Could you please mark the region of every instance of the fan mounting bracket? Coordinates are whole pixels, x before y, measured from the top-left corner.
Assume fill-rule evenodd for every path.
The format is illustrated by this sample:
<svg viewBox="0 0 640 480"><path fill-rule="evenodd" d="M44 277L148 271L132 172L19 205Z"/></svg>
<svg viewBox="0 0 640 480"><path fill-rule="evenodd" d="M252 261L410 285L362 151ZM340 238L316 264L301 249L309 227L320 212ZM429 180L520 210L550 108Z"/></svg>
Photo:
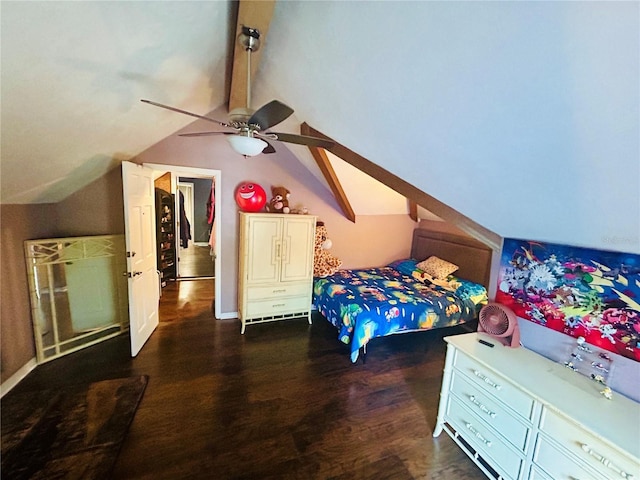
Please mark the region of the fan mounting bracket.
<svg viewBox="0 0 640 480"><path fill-rule="evenodd" d="M248 51L257 52L260 46L260 33L258 29L250 27L243 25L241 33L238 36L238 40L241 45Z"/></svg>

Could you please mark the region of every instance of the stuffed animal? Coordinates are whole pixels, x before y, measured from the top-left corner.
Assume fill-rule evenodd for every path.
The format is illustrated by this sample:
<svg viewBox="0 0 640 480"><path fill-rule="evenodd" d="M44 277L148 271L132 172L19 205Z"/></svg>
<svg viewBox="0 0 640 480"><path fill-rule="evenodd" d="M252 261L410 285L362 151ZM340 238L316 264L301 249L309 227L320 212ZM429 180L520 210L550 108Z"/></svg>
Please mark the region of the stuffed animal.
<svg viewBox="0 0 640 480"><path fill-rule="evenodd" d="M322 221L318 221L316 224L314 254L314 266L313 275L316 277L325 277L331 275L337 271L342 264L342 261L334 256L328 251L332 247L332 242L328 237L326 227Z"/></svg>
<svg viewBox="0 0 640 480"><path fill-rule="evenodd" d="M274 213L285 213L285 214L290 212L289 203L290 192L285 187L279 186L271 186L272 197L270 201L266 206L267 212Z"/></svg>
<svg viewBox="0 0 640 480"><path fill-rule="evenodd" d="M309 214L309 212L308 208L303 206L303 207L296 208L292 208L290 211L291 214L305 215Z"/></svg>

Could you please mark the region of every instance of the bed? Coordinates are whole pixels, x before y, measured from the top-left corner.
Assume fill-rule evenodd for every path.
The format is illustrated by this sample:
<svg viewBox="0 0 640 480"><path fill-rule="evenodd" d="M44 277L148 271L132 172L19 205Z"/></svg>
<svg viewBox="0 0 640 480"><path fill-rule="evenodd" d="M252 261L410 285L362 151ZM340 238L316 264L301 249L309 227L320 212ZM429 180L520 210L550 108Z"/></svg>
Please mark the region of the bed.
<svg viewBox="0 0 640 480"><path fill-rule="evenodd" d="M410 258L398 260L381 267L338 271L331 276L314 279L313 308L337 328L339 340L350 346L351 361L355 363L361 354L365 355L368 342L374 338L454 326L476 320L480 308L486 303L491 261L491 249L474 239L446 232L432 231L418 228L414 230ZM422 262L431 257L435 257L458 267L454 274L435 277L426 273L419 266L426 268Z"/></svg>

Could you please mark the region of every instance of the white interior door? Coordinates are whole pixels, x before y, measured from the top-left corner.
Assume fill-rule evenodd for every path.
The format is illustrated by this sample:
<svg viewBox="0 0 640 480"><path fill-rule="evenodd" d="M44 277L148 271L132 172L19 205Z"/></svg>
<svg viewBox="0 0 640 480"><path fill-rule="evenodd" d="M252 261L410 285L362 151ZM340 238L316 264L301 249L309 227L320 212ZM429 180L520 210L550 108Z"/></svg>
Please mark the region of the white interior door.
<svg viewBox="0 0 640 480"><path fill-rule="evenodd" d="M132 356L136 356L146 341L151 335L159 323L159 280L157 270L155 235L155 208L153 170L130 162L123 161L122 166L125 230L125 238L127 257L130 330Z"/></svg>

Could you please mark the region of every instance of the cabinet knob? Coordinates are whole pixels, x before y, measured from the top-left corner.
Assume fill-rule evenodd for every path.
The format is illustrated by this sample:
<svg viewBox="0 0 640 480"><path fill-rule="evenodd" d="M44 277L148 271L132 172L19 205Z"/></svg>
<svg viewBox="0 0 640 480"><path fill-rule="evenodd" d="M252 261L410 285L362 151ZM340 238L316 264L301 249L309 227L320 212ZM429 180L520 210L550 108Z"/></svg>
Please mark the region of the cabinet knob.
<svg viewBox="0 0 640 480"><path fill-rule="evenodd" d="M477 438L488 447L490 448L492 446L492 442L483 437L483 435L477 430L476 430L472 424L467 422L468 423L465 423L466 428Z"/></svg>
<svg viewBox="0 0 640 480"><path fill-rule="evenodd" d="M494 382L489 378L488 377L477 370L473 370L474 375L476 376L482 380L487 384L497 390L501 390L502 386Z"/></svg>
<svg viewBox="0 0 640 480"><path fill-rule="evenodd" d="M631 480L635 477L633 474L623 471L621 468L614 464L607 458L590 448L591 447L587 444L582 443L581 446L582 450L594 458L600 463L607 467L617 474L622 478L627 480Z"/></svg>
<svg viewBox="0 0 640 480"><path fill-rule="evenodd" d="M478 401L474 395L470 395L469 398L470 402L477 406L479 409L491 417L491 418L495 418L497 414L493 411L489 410L485 405Z"/></svg>

